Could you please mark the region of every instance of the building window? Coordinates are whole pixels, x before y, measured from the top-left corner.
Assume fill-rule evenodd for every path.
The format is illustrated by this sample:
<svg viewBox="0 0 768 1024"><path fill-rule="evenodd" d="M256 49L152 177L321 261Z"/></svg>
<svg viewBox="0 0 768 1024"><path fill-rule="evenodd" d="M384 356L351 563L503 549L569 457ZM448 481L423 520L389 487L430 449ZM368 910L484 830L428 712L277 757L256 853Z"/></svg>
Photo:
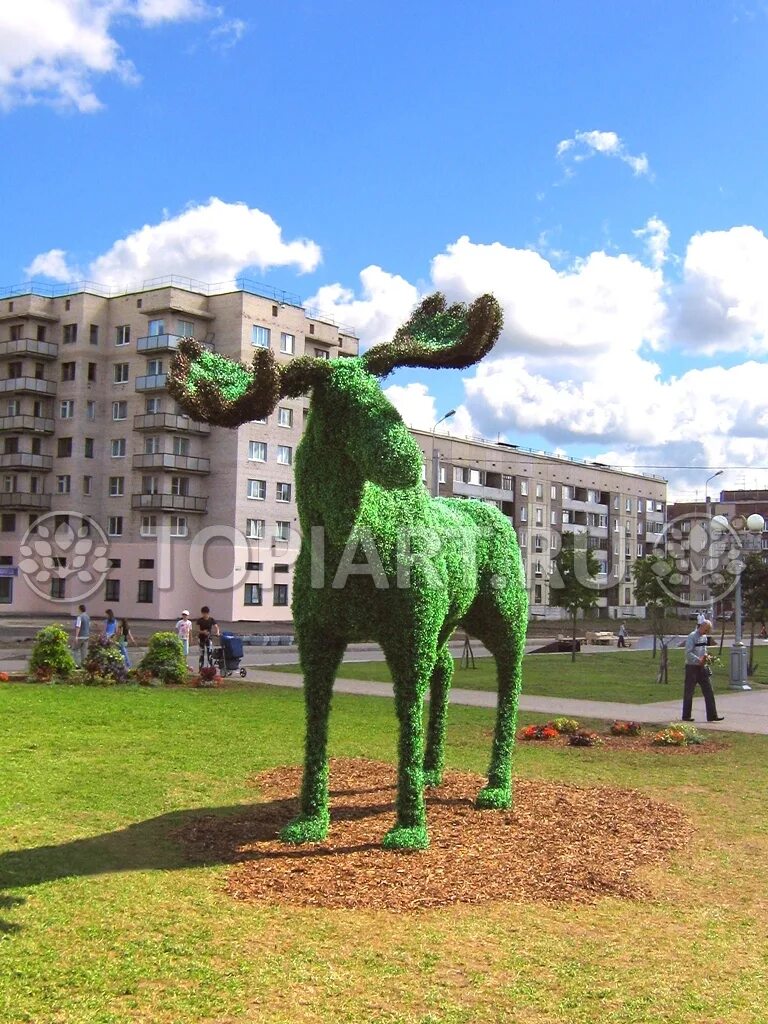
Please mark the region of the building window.
<svg viewBox="0 0 768 1024"><path fill-rule="evenodd" d="M274 539L286 542L290 540L291 525L289 521L276 521L275 528Z"/></svg>
<svg viewBox="0 0 768 1024"><path fill-rule="evenodd" d="M74 381L76 378L76 363L73 361L70 361L61 363L61 381Z"/></svg>
<svg viewBox="0 0 768 1024"><path fill-rule="evenodd" d="M60 578L54 577L51 579L50 590L50 595L53 600L61 600L65 599L66 593L66 580Z"/></svg>
<svg viewBox="0 0 768 1024"><path fill-rule="evenodd" d="M158 397L149 397L145 399L145 413L150 415L160 413L162 410L162 400Z"/></svg>
<svg viewBox="0 0 768 1024"><path fill-rule="evenodd" d="M539 507L535 507L535 526L543 526L543 508Z"/></svg>
<svg viewBox="0 0 768 1024"><path fill-rule="evenodd" d="M267 462L267 445L265 442L257 441L249 441L248 454L248 461Z"/></svg>
<svg viewBox="0 0 768 1024"><path fill-rule="evenodd" d="M82 493L87 496L92 494L92 477L88 475L82 477Z"/></svg>
<svg viewBox="0 0 768 1024"><path fill-rule="evenodd" d="M171 516L170 523L170 535L173 537L186 537L188 534L188 522L186 517L182 516Z"/></svg>
<svg viewBox="0 0 768 1024"><path fill-rule="evenodd" d="M143 558L138 560L138 569L153 569L155 565L154 559Z"/></svg>
<svg viewBox="0 0 768 1024"><path fill-rule="evenodd" d="M535 488L535 497L540 500L543 499L543 485L540 483L536 483Z"/></svg>
<svg viewBox="0 0 768 1024"><path fill-rule="evenodd" d="M73 439L70 437L64 437L57 440L57 457L62 458L71 457L73 448Z"/></svg>
<svg viewBox="0 0 768 1024"><path fill-rule="evenodd" d="M73 418L74 412L74 400L64 400L60 402L59 413L60 419L68 419Z"/></svg>
<svg viewBox="0 0 768 1024"><path fill-rule="evenodd" d="M290 502L291 498L291 491L292 487L290 483L278 482L276 485L276 501L283 503Z"/></svg>
<svg viewBox="0 0 768 1024"><path fill-rule="evenodd" d="M154 580L138 580L138 586L137 603L152 603L153 601Z"/></svg>
<svg viewBox="0 0 768 1024"><path fill-rule="evenodd" d="M247 498L255 500L266 500L266 481L257 479L248 479L247 484Z"/></svg>
<svg viewBox="0 0 768 1024"><path fill-rule="evenodd" d="M173 442L173 454L177 456L189 456L190 450L190 442L189 438L183 437L174 437Z"/></svg>
<svg viewBox="0 0 768 1024"><path fill-rule="evenodd" d="M87 365L87 380L91 383L95 383L97 379L97 364L93 362L89 362Z"/></svg>
<svg viewBox="0 0 768 1024"><path fill-rule="evenodd" d="M292 452L293 450L291 446L277 445L277 463L284 465L292 465Z"/></svg>
<svg viewBox="0 0 768 1024"><path fill-rule="evenodd" d="M314 357L320 359L329 360L330 356L328 350L321 348L314 348Z"/></svg>
<svg viewBox="0 0 768 1024"><path fill-rule="evenodd" d="M142 488L141 493L146 494L154 494L159 493L158 478L155 476L142 476Z"/></svg>
<svg viewBox="0 0 768 1024"><path fill-rule="evenodd" d="M0 532L15 532L16 526L16 518L15 514L4 514L0 516Z"/></svg>
<svg viewBox="0 0 768 1024"><path fill-rule="evenodd" d="M122 458L126 456L127 444L125 438L119 438L111 440L111 458Z"/></svg>
<svg viewBox="0 0 768 1024"><path fill-rule="evenodd" d="M164 373L163 362L161 359L152 359L147 361L146 371L148 376L158 376Z"/></svg>
<svg viewBox="0 0 768 1024"><path fill-rule="evenodd" d="M293 426L293 410L288 407L278 407L278 426L288 428Z"/></svg>
<svg viewBox="0 0 768 1024"><path fill-rule="evenodd" d="M96 402L93 400L88 400L86 403L86 418L89 420L95 420L96 416Z"/></svg>
<svg viewBox="0 0 768 1024"><path fill-rule="evenodd" d="M528 496L528 482L521 479L519 488L521 496Z"/></svg>
<svg viewBox="0 0 768 1024"><path fill-rule="evenodd" d="M178 496L189 496L189 478L178 476L171 477L171 494Z"/></svg>
<svg viewBox="0 0 768 1024"><path fill-rule="evenodd" d="M245 567L246 571L263 571L263 563L261 562L249 561L245 563Z"/></svg>
<svg viewBox="0 0 768 1024"><path fill-rule="evenodd" d="M156 337L165 334L164 323L163 319L153 319L149 320L148 329L148 333L150 337Z"/></svg>
<svg viewBox="0 0 768 1024"><path fill-rule="evenodd" d="M108 561L108 565L110 569L114 569L121 568L121 559L115 558L109 558Z"/></svg>
<svg viewBox="0 0 768 1024"><path fill-rule="evenodd" d="M124 496L125 491L124 487L125 479L123 476L111 476L108 481L109 493L110 497Z"/></svg>
<svg viewBox="0 0 768 1024"><path fill-rule="evenodd" d="M107 579L105 582L105 602L118 602L120 599L120 579Z"/></svg>
<svg viewBox="0 0 768 1024"><path fill-rule="evenodd" d="M265 533L265 520L248 518L246 521L246 537L249 539L264 539Z"/></svg>
<svg viewBox="0 0 768 1024"><path fill-rule="evenodd" d="M89 324L89 341L91 345L98 345L99 337L99 329L98 325L94 324Z"/></svg>
<svg viewBox="0 0 768 1024"><path fill-rule="evenodd" d="M290 572L290 565L283 563L276 563L273 567L273 573L286 574Z"/></svg>
<svg viewBox="0 0 768 1024"><path fill-rule="evenodd" d="M108 518L107 529L107 534L110 536L121 536L123 532L123 516L112 516Z"/></svg>
<svg viewBox="0 0 768 1024"><path fill-rule="evenodd" d="M141 517L140 532L141 536L146 537L152 537L157 535L157 517L154 515L145 515Z"/></svg>
<svg viewBox="0 0 768 1024"><path fill-rule="evenodd" d="M115 342L116 346L127 346L130 342L131 330L130 325L121 325L116 327Z"/></svg>
<svg viewBox="0 0 768 1024"><path fill-rule="evenodd" d="M62 336L64 344L72 344L76 342L77 338L77 323L72 323L63 325L63 334Z"/></svg>
<svg viewBox="0 0 768 1024"><path fill-rule="evenodd" d="M152 435L145 438L144 447L144 454L158 454L160 451L160 440L159 436Z"/></svg>
<svg viewBox="0 0 768 1024"><path fill-rule="evenodd" d="M631 604L631 590L628 586L623 589L623 603L625 606Z"/></svg>
<svg viewBox="0 0 768 1024"><path fill-rule="evenodd" d="M252 345L256 347L269 348L270 344L270 329L257 325L252 325Z"/></svg>
<svg viewBox="0 0 768 1024"><path fill-rule="evenodd" d="M177 320L177 335L181 337L190 338L194 337L194 325L192 322L184 320Z"/></svg>
<svg viewBox="0 0 768 1024"><path fill-rule="evenodd" d="M527 522L527 508L523 506L519 511L519 522Z"/></svg>
<svg viewBox="0 0 768 1024"><path fill-rule="evenodd" d="M275 584L273 588L273 605L276 607L284 607L288 605L288 584Z"/></svg>
<svg viewBox="0 0 768 1024"><path fill-rule="evenodd" d="M127 383L129 379L129 363L116 363L113 368L113 383L118 384Z"/></svg>
<svg viewBox="0 0 768 1024"><path fill-rule="evenodd" d="M90 459L94 459L94 438L88 437L84 437L84 457Z"/></svg>
<svg viewBox="0 0 768 1024"><path fill-rule="evenodd" d="M262 603L262 586L258 583L246 583L244 590L244 604L247 606L260 606Z"/></svg>
<svg viewBox="0 0 768 1024"><path fill-rule="evenodd" d="M556 485L551 485L550 491L551 493L551 500L557 500L557 489Z"/></svg>
<svg viewBox="0 0 768 1024"><path fill-rule="evenodd" d="M127 401L117 401L112 403L112 417L114 421L118 421L127 419Z"/></svg>
<svg viewBox="0 0 768 1024"><path fill-rule="evenodd" d="M69 494L71 491L71 479L70 475L60 475L56 477L56 494Z"/></svg>
<svg viewBox="0 0 768 1024"><path fill-rule="evenodd" d="M292 334L282 332L280 336L280 352L286 354L294 354L295 348L295 336Z"/></svg>

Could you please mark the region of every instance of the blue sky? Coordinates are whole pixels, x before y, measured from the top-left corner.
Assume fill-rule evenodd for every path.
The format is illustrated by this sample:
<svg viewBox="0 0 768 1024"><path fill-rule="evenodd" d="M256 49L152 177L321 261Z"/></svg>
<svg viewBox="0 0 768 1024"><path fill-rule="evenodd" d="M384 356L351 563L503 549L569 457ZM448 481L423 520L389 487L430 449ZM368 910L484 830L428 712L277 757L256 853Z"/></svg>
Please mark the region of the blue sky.
<svg viewBox="0 0 768 1024"><path fill-rule="evenodd" d="M5 242L0 253L0 282L93 280L118 287L171 273L216 283L240 273L301 296L358 330L365 344L387 337L420 296L438 287L465 301L489 288L503 301L506 327L497 351L482 367L464 372L403 372L390 378L391 394L409 422L426 427L450 407L459 409L450 429L658 472L668 477L677 496L702 496L705 477L722 468L724 486L768 486L768 247L765 213L768 4L750 1L621 3L399 2L192 0L30 0L0 6L0 164Z"/></svg>

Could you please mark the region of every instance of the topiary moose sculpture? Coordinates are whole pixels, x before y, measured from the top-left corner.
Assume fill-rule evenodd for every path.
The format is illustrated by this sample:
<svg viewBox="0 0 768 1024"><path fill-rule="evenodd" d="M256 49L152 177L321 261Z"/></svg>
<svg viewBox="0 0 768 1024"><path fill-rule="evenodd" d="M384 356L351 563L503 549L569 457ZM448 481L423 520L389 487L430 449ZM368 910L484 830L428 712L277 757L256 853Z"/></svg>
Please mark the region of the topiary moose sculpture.
<svg viewBox="0 0 768 1024"><path fill-rule="evenodd" d="M489 504L467 500L430 498L422 483L422 453L378 382L397 366L465 368L481 359L495 344L503 322L499 304L487 294L468 306L447 306L442 294L425 299L390 342L377 345L360 357L330 360L302 357L278 366L270 350L258 349L249 368L207 351L192 339L181 342L167 387L187 413L198 420L229 427L269 415L281 398L311 395L307 424L295 460L296 494L303 540L296 564L292 607L303 675L306 710L305 762L299 816L282 830L281 837L291 843L322 841L329 829L327 739L333 682L348 642L375 638L381 645L393 678L399 730L397 817L383 844L392 849L419 849L428 846L424 787L440 784L443 772L445 720L454 663L447 643L459 624L480 639L497 659L498 709L487 785L477 795L480 808L505 808L511 805L511 765L527 616L527 594L516 536L506 517ZM430 687L430 705L425 749L422 716L426 687Z"/></svg>

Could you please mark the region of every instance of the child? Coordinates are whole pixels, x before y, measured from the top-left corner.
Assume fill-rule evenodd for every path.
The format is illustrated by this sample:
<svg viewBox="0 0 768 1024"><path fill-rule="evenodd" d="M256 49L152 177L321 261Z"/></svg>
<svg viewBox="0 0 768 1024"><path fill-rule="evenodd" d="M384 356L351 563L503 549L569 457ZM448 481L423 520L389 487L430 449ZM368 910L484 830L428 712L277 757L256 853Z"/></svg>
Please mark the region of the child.
<svg viewBox="0 0 768 1024"><path fill-rule="evenodd" d="M189 652L189 646L192 624L190 619L188 610L182 610L181 617L177 622L175 628L178 635L182 642L184 657L188 656Z"/></svg>

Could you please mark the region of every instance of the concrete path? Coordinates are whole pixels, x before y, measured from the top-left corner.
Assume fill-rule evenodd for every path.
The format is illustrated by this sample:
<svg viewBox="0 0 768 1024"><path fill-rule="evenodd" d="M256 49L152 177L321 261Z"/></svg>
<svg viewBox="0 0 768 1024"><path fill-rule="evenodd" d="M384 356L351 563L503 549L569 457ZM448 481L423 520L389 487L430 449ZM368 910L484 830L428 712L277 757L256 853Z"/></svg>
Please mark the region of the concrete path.
<svg viewBox="0 0 768 1024"><path fill-rule="evenodd" d="M681 698L650 704L631 704L529 695L522 694L520 702L520 709L554 716L558 715L611 721L615 719L632 720L652 724L663 724L679 720L681 709ZM768 734L768 689L761 687L760 690L717 695L718 712L726 717L721 723L706 723L703 698L694 699L694 717L698 727L720 731L731 731L758 734ZM393 690L391 684L350 679L337 679L334 685L336 692L392 698ZM249 681L270 685L299 688L303 685L302 677L297 674L271 671L257 667L249 670ZM496 707L496 693L492 691L481 691L453 688L450 697L450 703L481 707Z"/></svg>

